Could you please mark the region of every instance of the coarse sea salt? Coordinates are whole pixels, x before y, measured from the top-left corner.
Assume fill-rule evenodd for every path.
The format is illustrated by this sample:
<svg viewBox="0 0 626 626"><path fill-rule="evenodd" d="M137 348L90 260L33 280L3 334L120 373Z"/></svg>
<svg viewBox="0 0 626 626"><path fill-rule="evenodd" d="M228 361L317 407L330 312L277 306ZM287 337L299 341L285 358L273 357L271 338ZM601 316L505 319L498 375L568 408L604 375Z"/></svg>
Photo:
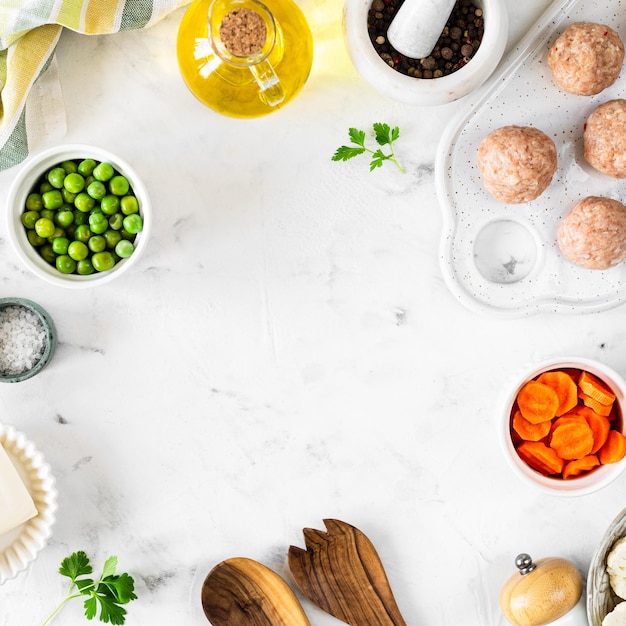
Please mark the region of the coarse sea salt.
<svg viewBox="0 0 626 626"><path fill-rule="evenodd" d="M22 306L16 305L11 305L0 309L0 373L7 375L17 375L29 370L37 364L43 355L46 345L46 332L40 318L32 311Z"/></svg>

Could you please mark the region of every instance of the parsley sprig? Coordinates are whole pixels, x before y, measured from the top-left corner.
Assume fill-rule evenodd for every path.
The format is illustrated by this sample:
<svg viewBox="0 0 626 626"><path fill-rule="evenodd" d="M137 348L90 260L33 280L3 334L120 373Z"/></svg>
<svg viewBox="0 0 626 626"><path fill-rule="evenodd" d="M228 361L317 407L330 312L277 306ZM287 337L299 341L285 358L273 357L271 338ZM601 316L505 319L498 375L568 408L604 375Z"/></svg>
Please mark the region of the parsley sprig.
<svg viewBox="0 0 626 626"><path fill-rule="evenodd" d="M73 553L62 561L58 571L61 575L70 578L70 583L66 597L62 601L41 625L46 626L54 617L70 600L81 597L85 597L84 604L86 618L91 621L97 614L99 605L100 611L99 618L101 622L122 626L125 622L126 610L121 606L137 598L134 592L134 579L126 573L115 575L118 560L116 556L109 557L105 562L102 573L97 581L89 577L93 569L85 552L79 551Z"/></svg>
<svg viewBox="0 0 626 626"><path fill-rule="evenodd" d="M385 154L381 148L373 150L365 146L366 132L355 128L350 128L348 132L351 142L357 147L351 146L341 146L337 149L332 157L332 161L346 161L359 155L365 153L371 154L370 168L370 172L383 165L384 161L390 161L394 163L403 174L404 170L395 157L393 146L393 142L399 138L400 132L397 126L392 128L386 123L377 122L373 124L375 139L379 146L389 146L390 154Z"/></svg>

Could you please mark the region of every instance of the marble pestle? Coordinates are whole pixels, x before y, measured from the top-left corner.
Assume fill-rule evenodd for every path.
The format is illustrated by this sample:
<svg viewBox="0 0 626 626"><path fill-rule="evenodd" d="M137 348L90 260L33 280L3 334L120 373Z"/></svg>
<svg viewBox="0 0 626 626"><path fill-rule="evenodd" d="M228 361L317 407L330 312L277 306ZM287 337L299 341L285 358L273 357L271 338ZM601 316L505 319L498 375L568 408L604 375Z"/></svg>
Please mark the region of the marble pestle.
<svg viewBox="0 0 626 626"><path fill-rule="evenodd" d="M388 29L387 38L390 44L400 53L411 58L424 58L429 56L442 32L455 4L455 0L405 0L392 21Z"/></svg>

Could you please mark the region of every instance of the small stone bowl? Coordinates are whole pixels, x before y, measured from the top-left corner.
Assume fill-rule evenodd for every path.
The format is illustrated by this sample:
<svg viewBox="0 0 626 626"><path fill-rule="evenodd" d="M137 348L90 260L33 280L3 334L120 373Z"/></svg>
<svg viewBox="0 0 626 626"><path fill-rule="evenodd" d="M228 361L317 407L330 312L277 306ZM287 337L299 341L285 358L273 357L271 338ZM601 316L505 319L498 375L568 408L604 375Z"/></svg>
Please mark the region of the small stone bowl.
<svg viewBox="0 0 626 626"><path fill-rule="evenodd" d="M146 248L151 228L151 207L147 191L137 172L125 161L108 150L96 146L76 144L56 146L29 157L22 165L9 191L6 210L7 234L13 248L20 261L35 275L51 284L72 289L88 288L108 283L121 275L137 263ZM65 274L46 262L29 242L21 220L27 196L33 190L43 174L51 167L67 160L92 158L97 161L107 162L127 178L138 200L139 212L143 219L143 230L137 234L133 255L116 263L112 269L87 275Z"/></svg>
<svg viewBox="0 0 626 626"><path fill-rule="evenodd" d="M346 47L353 64L362 77L383 95L405 103L424 106L442 105L455 101L471 93L483 84L494 71L501 59L506 46L508 33L508 17L503 0L474 0L475 5L484 11L484 35L480 45L475 54L465 66L449 75L430 79L417 78L405 75L392 68L379 56L372 43L368 32L367 19L372 0L344 0L343 30Z"/></svg>
<svg viewBox="0 0 626 626"><path fill-rule="evenodd" d="M603 381L612 391L616 397L619 425L622 433L626 434L626 381L613 369L598 361L579 357L561 357L547 360L524 371L518 376L505 394L499 416L499 436L505 457L509 465L517 476L527 483L549 494L559 496L582 496L596 491L606 486L623 473L626 468L626 458L611 464L601 465L581 476L565 479L558 477L549 477L533 469L518 455L511 434L511 426L512 412L518 393L525 384L547 371L569 369L585 370Z"/></svg>
<svg viewBox="0 0 626 626"><path fill-rule="evenodd" d="M0 382L11 383L21 382L33 377L44 369L50 361L56 349L57 343L57 333L55 325L49 314L38 304L28 299L15 297L0 298L0 311L12 306L16 307L20 307L33 314L38 318L42 325L45 335L43 352L40 358L31 368L18 373L9 373L5 372L0 369Z"/></svg>

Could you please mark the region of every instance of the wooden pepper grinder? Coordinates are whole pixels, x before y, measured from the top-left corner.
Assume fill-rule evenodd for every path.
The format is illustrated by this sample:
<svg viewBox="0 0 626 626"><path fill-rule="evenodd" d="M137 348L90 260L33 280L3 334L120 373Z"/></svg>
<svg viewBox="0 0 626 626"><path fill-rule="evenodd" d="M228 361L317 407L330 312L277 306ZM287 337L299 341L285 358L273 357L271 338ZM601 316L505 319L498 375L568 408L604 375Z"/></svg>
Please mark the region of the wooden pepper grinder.
<svg viewBox="0 0 626 626"><path fill-rule="evenodd" d="M500 605L502 612L508 621L516 626L542 626L563 617L578 605L582 594L583 582L578 569L570 562L562 558L552 557L541 559L534 563L528 554L523 553L516 556L515 563L518 570L504 585L500 594ZM583 609L581 604L570 616L577 621L566 620L568 624L587 624L586 613L581 617L580 613Z"/></svg>

